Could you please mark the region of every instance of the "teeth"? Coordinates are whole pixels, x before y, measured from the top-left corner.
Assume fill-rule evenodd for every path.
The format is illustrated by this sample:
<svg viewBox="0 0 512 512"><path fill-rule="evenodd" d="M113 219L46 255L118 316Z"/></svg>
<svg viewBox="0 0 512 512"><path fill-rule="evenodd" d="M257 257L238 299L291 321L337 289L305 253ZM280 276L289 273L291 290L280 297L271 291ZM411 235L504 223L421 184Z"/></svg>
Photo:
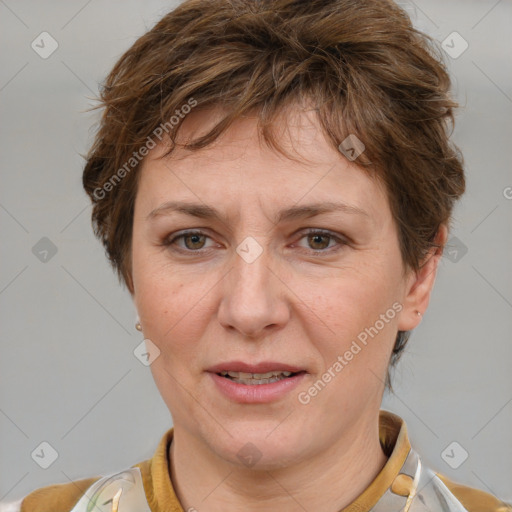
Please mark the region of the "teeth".
<svg viewBox="0 0 512 512"><path fill-rule="evenodd" d="M277 376L283 376L288 377L293 373L288 371L275 371L264 373L257 373L235 372L231 371L227 372L222 370L221 375L225 376L228 375L231 377L238 379L264 379L271 378Z"/></svg>
<svg viewBox="0 0 512 512"><path fill-rule="evenodd" d="M235 382L247 385L256 385L267 384L271 383L276 382L285 378L286 377L272 377L274 378L264 379L233 379Z"/></svg>
<svg viewBox="0 0 512 512"><path fill-rule="evenodd" d="M223 376L228 377L237 382L242 384L251 385L266 384L279 381L292 375L292 372L286 371L275 371L264 373L252 373L227 371L223 371L219 373Z"/></svg>

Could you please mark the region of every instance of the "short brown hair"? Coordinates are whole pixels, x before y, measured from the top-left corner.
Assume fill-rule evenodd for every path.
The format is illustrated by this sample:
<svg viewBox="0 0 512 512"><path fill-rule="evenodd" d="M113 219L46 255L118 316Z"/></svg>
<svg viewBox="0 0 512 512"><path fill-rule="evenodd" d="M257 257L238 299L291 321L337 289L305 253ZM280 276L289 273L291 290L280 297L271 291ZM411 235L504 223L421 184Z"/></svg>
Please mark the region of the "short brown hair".
<svg viewBox="0 0 512 512"><path fill-rule="evenodd" d="M398 228L401 252L405 268L418 269L428 252L435 245L435 236L441 224L449 224L454 201L463 194L465 186L462 155L449 140L449 127L453 125L453 109L458 105L449 97L450 81L441 51L433 40L413 27L407 14L390 0L186 0L165 16L119 59L101 87L99 107L104 109L98 132L88 155L83 174L83 185L93 204L92 218L95 235L100 238L112 265L132 293L130 256L134 205L141 148L148 144L149 138L173 117L178 120L168 132L171 153L182 121L181 108L193 99L198 108L220 106L226 109L226 116L207 134L189 142L187 148L197 150L209 145L238 117L255 110L265 142L271 147L283 151L273 132L274 120L289 106L311 100L325 135L336 149L349 136L356 136L366 148L355 162L381 179L386 186L392 213ZM391 367L396 364L408 339L409 332L399 332L390 362ZM387 386L392 389L388 371Z"/></svg>

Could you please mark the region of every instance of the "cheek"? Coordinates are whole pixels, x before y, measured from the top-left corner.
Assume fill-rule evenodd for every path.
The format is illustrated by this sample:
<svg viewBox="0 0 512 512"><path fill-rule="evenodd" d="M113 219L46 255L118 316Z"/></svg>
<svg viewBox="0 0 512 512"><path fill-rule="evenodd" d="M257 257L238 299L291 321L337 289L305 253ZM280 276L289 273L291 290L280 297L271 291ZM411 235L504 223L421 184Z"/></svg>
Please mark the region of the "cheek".
<svg viewBox="0 0 512 512"><path fill-rule="evenodd" d="M394 302L400 298L399 289L399 269L375 258L366 257L367 262L362 261L343 268L338 275L326 280L325 286L322 290L322 294L316 294L311 299L311 303L325 311L324 316L330 320L338 331L351 330L358 327L361 329L375 322Z"/></svg>
<svg viewBox="0 0 512 512"><path fill-rule="evenodd" d="M378 381L363 369L370 369L379 376L386 368L388 359L394 343L400 303L394 273L379 266L374 266L358 270L346 271L340 278L329 281L321 294L310 294L304 301L311 308L310 321L305 323L308 333L308 337L316 346L317 350L321 355L324 366L324 371L333 366L341 355L347 362L342 371L344 377L336 380L339 385L352 387L356 393L361 392L360 382L372 377L378 386ZM307 295L306 287L303 295Z"/></svg>
<svg viewBox="0 0 512 512"><path fill-rule="evenodd" d="M134 264L133 271L135 287L134 299L143 327L145 337L150 339L157 345L161 352L161 362L174 371L182 372L184 368L193 369L189 364L185 365L186 361L197 359L197 343L202 337L208 317L205 308L208 302L208 292L214 283L179 271L167 264L162 264L161 259L146 256L140 258L134 253Z"/></svg>

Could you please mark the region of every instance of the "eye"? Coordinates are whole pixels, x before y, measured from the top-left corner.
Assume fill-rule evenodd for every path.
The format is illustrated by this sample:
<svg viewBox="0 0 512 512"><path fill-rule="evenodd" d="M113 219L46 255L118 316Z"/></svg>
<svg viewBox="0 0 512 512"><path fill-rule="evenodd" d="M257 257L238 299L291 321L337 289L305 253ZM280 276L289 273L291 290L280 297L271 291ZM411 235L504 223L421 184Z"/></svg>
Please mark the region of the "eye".
<svg viewBox="0 0 512 512"><path fill-rule="evenodd" d="M198 252L204 248L205 239L209 237L200 231L186 231L165 241L163 245L167 246L176 245L177 240L182 240L186 246L181 248L178 244L177 249L186 252Z"/></svg>
<svg viewBox="0 0 512 512"><path fill-rule="evenodd" d="M347 245L347 242L340 237L330 232L316 229L312 229L302 234L301 240L306 237L309 247L316 253L325 252L330 252L335 251L340 249L340 247L329 247L330 241L335 241L341 246Z"/></svg>

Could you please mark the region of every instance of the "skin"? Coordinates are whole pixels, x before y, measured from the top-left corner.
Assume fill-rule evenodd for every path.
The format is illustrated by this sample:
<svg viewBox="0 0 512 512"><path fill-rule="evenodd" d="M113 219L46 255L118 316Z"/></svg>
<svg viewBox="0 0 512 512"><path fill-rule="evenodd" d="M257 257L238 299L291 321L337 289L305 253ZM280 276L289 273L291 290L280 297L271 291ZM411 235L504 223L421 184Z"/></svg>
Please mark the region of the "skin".
<svg viewBox="0 0 512 512"><path fill-rule="evenodd" d="M378 418L387 367L397 331L415 328L427 306L441 252L433 250L419 272L405 271L401 258L397 232L383 185L329 145L311 111L296 108L288 118L288 127L279 127L282 144L300 160L294 162L259 142L255 117L240 118L214 144L195 153L179 149L162 160L163 147L156 146L143 161L135 206L131 257L133 298L145 336L159 348L161 354L151 365L153 377L174 421L174 438L170 448L170 476L184 510L217 511L338 511L350 503L368 487L387 461L379 442ZM228 360L285 362L305 369L308 373L298 387L277 401L265 404L238 404L223 396L205 369ZM374 324L396 302L403 307L306 406L298 401L298 394L308 390L366 328ZM294 206L327 201L342 202L362 210L364 214L341 211L278 223L271 221L278 211ZM220 211L223 220L205 219L174 212L150 213L166 202L176 200L210 205ZM182 141L207 132L221 111L196 111L187 116L179 134ZM261 246L263 253L250 264L237 254L236 247L249 235ZM246 467L236 455L248 441L257 447L262 457L253 467ZM167 246L163 243L186 229L200 229L206 237L184 237ZM334 237L307 235L307 228L329 230ZM446 241L446 227L439 229L438 243Z"/></svg>

